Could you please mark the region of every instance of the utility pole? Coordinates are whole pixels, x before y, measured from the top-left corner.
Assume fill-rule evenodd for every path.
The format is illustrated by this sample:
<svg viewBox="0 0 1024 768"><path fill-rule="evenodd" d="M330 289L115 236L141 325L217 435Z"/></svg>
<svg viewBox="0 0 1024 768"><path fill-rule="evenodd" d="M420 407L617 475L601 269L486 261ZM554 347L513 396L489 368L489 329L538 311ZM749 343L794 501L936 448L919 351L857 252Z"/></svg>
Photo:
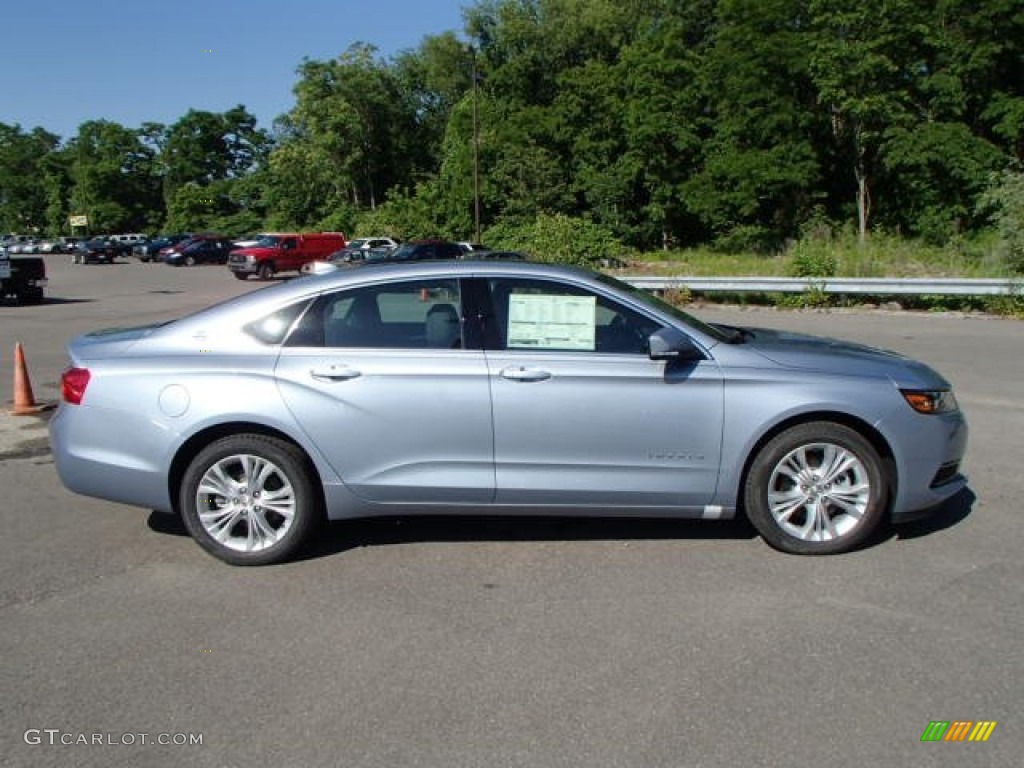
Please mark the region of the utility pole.
<svg viewBox="0 0 1024 768"><path fill-rule="evenodd" d="M474 242L478 244L481 240L481 220L479 174L479 133L478 110L478 77L476 53L476 48L470 44L469 49L471 55L472 71L472 101L473 167L474 205L475 237Z"/></svg>

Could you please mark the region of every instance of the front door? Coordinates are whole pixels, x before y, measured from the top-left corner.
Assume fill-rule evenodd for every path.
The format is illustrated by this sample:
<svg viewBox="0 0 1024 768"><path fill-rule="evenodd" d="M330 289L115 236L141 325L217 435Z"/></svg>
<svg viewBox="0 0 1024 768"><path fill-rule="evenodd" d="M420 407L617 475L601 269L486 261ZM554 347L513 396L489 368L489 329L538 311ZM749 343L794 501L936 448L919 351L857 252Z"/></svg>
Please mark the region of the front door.
<svg viewBox="0 0 1024 768"><path fill-rule="evenodd" d="M645 341L660 323L587 288L551 280L515 278L491 278L487 281L492 306L487 361L493 399L497 502L501 504L672 507L703 507L715 494L721 450L723 389L721 372L713 359L682 364L650 360Z"/></svg>

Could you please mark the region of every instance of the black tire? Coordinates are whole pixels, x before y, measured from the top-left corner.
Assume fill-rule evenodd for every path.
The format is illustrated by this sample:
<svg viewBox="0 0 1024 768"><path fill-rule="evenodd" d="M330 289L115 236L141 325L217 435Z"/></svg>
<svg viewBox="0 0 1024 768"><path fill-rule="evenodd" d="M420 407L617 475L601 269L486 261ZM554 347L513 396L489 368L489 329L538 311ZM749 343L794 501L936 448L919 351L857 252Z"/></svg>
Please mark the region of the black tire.
<svg viewBox="0 0 1024 768"><path fill-rule="evenodd" d="M232 273L236 279L244 281L248 279L248 273L236 272L233 271Z"/></svg>
<svg viewBox="0 0 1024 768"><path fill-rule="evenodd" d="M188 267L195 266L196 262L194 256L189 255L184 258L184 265Z"/></svg>
<svg viewBox="0 0 1024 768"><path fill-rule="evenodd" d="M260 264L257 272L258 280L267 281L273 278L276 271L273 263L268 261Z"/></svg>
<svg viewBox="0 0 1024 768"><path fill-rule="evenodd" d="M216 440L197 454L185 472L179 491L179 504L185 526L198 544L215 557L230 564L248 566L273 564L287 560L306 544L321 520L321 516L311 468L305 455L295 445L276 438L255 434L237 434ZM200 499L200 484L206 474L216 465L235 483L246 479L246 461L253 459L271 466L273 470L263 475L263 485L234 484L231 491L239 494L234 497L209 493ZM273 510L261 509L260 491L282 495L275 501L291 511L291 520ZM200 520L200 504L209 513L220 515L219 519ZM223 534L219 541L207 528L219 525ZM261 540L264 532L272 541Z"/></svg>
<svg viewBox="0 0 1024 768"><path fill-rule="evenodd" d="M813 422L795 426L774 437L758 453L750 466L743 494L747 517L769 545L787 553L806 555L838 554L856 548L877 529L886 509L887 485L882 462L876 450L861 434L848 427L830 422ZM769 494L775 492L776 509L774 515L769 500ZM828 463L838 471L826 472Z"/></svg>

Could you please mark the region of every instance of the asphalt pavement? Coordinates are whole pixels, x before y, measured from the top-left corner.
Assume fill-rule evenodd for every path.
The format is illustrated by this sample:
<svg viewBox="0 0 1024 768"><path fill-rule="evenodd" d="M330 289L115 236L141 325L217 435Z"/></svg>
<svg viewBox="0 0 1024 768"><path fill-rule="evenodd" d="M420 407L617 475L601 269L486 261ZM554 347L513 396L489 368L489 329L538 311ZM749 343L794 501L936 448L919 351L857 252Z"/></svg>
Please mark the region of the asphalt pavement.
<svg viewBox="0 0 1024 768"><path fill-rule="evenodd" d="M953 382L972 429L966 469L971 489L928 520L889 530L855 554L822 558L789 557L769 549L744 522L479 519L391 519L333 524L307 559L258 570L229 567L203 553L173 518L68 493L59 483L44 442L45 418L0 416L0 763L6 766L308 766L540 768L552 766L1019 766L1024 748L1024 569L1022 558L1024 324L999 318L883 312L788 312L702 307L695 312L710 321L803 330L903 351L935 366ZM64 257L50 257L49 301L38 307L0 306L0 399L9 400L14 341L23 342L37 399L57 400L66 340L85 330L171 318L260 284L238 282L219 266L185 269L135 263L71 267ZM996 721L985 743L921 742L931 721Z"/></svg>

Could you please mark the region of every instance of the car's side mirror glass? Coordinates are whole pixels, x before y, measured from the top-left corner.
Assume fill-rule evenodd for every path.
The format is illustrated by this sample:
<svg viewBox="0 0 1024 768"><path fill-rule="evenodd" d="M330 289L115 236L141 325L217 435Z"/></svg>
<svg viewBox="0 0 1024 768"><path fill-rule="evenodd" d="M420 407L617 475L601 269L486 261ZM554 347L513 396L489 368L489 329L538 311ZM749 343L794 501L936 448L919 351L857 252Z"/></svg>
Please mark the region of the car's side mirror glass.
<svg viewBox="0 0 1024 768"><path fill-rule="evenodd" d="M704 354L687 335L675 328L664 328L657 331L650 336L648 341L649 357L653 360L683 361L704 359Z"/></svg>

